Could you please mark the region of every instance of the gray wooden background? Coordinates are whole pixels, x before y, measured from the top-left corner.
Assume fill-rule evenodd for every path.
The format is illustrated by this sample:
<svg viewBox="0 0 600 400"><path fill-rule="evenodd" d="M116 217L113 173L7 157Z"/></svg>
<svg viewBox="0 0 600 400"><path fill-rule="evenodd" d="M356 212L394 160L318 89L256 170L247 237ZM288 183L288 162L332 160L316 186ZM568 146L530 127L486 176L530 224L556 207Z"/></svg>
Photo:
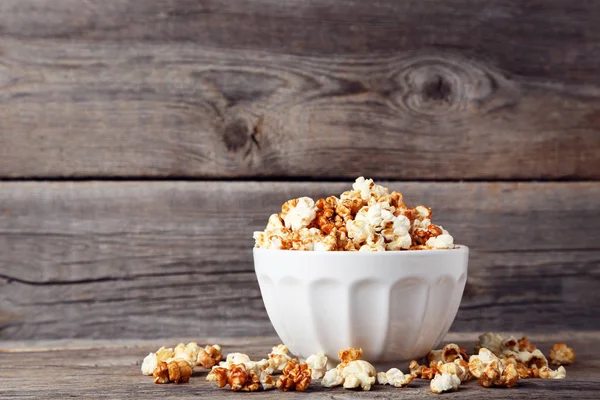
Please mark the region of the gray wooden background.
<svg viewBox="0 0 600 400"><path fill-rule="evenodd" d="M343 191L358 174L376 178L404 193L407 202L433 205L437 220L453 232L457 242L471 246L470 276L453 331L512 330L531 331L594 330L600 327L600 1L378 0L238 0L0 0L0 339L136 338L263 335L273 333L262 303L251 260L252 235L287 198L302 195L317 197Z"/></svg>

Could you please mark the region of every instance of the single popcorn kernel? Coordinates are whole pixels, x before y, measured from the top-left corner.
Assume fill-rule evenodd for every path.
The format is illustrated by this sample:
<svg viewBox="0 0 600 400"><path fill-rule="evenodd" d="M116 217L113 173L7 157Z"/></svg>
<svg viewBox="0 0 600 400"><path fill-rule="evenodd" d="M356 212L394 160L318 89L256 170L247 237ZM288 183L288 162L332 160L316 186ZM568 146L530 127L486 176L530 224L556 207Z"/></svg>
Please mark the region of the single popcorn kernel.
<svg viewBox="0 0 600 400"><path fill-rule="evenodd" d="M293 358L289 355L289 351L285 345L282 344L272 347L272 352L268 354L268 359L269 365L266 370L270 374L276 371L283 371L283 370L291 359Z"/></svg>
<svg viewBox="0 0 600 400"><path fill-rule="evenodd" d="M157 384L165 384L170 382L169 379L169 374L168 367L167 363L163 361L159 361L154 371L153 372L154 383Z"/></svg>
<svg viewBox="0 0 600 400"><path fill-rule="evenodd" d="M549 367L545 366L539 369L539 378L544 379L562 379L566 378L566 372L565 367L561 366L555 371L551 370Z"/></svg>
<svg viewBox="0 0 600 400"><path fill-rule="evenodd" d="M465 382L471 378L471 375L469 369L468 363L464 360L458 358L451 362L440 365L437 367L440 373L449 373L455 375L459 378L461 382Z"/></svg>
<svg viewBox="0 0 600 400"><path fill-rule="evenodd" d="M442 349L441 358L444 363L450 363L459 358L461 358L461 350L459 346L453 343L451 343L447 345Z"/></svg>
<svg viewBox="0 0 600 400"><path fill-rule="evenodd" d="M196 365L200 365L204 368L209 369L221 361L222 358L221 347L216 344L211 346L207 345L204 349L200 349L197 356Z"/></svg>
<svg viewBox="0 0 600 400"><path fill-rule="evenodd" d="M347 349L339 350L338 355L339 360L340 358L341 364L347 364L350 362L358 360L362 358L363 353L362 349L349 348Z"/></svg>
<svg viewBox="0 0 600 400"><path fill-rule="evenodd" d="M169 375L169 380L176 383L184 383L188 382L192 374L192 369L190 365L187 361L183 360L179 360L177 361L173 361L169 362L167 366Z"/></svg>
<svg viewBox="0 0 600 400"><path fill-rule="evenodd" d="M551 364L556 365L568 365L572 364L575 360L575 353L573 349L569 347L564 343L555 344L549 353L548 358Z"/></svg>
<svg viewBox="0 0 600 400"><path fill-rule="evenodd" d="M327 370L327 362L328 360L324 353L319 353L314 355L310 355L306 360L307 365L312 370L311 379L321 379L325 374Z"/></svg>
<svg viewBox="0 0 600 400"><path fill-rule="evenodd" d="M517 384L519 377L514 365L510 364L506 365L500 360L494 360L486 366L484 371L477 380L484 387L490 387L494 386L499 387L512 387Z"/></svg>
<svg viewBox="0 0 600 400"><path fill-rule="evenodd" d="M392 368L385 372L381 372L377 373L376 378L378 384L387 385L385 384L391 385L395 387L405 387L416 377L411 374L405 374L397 368Z"/></svg>
<svg viewBox="0 0 600 400"><path fill-rule="evenodd" d="M229 368L219 367L214 367L208 375L207 378L208 381L213 381L217 382L219 388L221 388L227 385L228 369Z"/></svg>
<svg viewBox="0 0 600 400"><path fill-rule="evenodd" d="M184 360L175 360L168 363L164 361L159 361L156 368L153 373L154 383L159 384L165 384L170 382L179 383L187 383L192 373L192 369L188 362Z"/></svg>
<svg viewBox="0 0 600 400"><path fill-rule="evenodd" d="M308 367L307 363L298 363L297 359L289 361L283 369L283 375L277 381L276 385L280 390L285 391L295 390L296 391L303 391L307 389L311 381L312 372Z"/></svg>
<svg viewBox="0 0 600 400"><path fill-rule="evenodd" d="M363 360L355 360L347 363L341 370L340 375L343 380L343 387L346 389L352 389L360 387L363 391L369 391L376 380L376 370L371 364Z"/></svg>
<svg viewBox="0 0 600 400"><path fill-rule="evenodd" d="M445 372L444 373L438 374L431 380L430 384L430 388L433 393L440 394L445 392L454 391L458 390L462 381L455 375Z"/></svg>

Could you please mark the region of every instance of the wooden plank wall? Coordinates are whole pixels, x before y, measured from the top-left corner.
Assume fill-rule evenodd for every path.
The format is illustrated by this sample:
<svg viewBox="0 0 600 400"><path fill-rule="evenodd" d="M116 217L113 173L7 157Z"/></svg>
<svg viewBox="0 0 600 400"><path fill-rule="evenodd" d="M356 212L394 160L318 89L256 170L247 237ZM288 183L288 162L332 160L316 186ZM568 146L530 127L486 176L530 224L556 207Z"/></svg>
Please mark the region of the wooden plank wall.
<svg viewBox="0 0 600 400"><path fill-rule="evenodd" d="M452 329L456 331L598 329L600 260L600 3L567 1L387 0L368 2L356 0L237 0L108 0L2 0L0 8L0 339L107 338L144 338L217 335L246 336L273 333L262 304L251 261L252 231L263 227L269 214L291 196L339 193L359 174L376 178L403 192L410 203L431 204L439 221L473 251L465 297Z"/></svg>

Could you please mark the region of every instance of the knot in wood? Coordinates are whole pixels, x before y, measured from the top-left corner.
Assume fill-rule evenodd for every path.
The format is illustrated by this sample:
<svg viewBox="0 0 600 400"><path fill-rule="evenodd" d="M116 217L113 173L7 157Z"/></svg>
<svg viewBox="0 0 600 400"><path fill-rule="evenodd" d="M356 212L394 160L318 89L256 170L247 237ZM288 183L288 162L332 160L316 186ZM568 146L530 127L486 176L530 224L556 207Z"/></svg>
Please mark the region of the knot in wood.
<svg viewBox="0 0 600 400"><path fill-rule="evenodd" d="M224 124L222 130L222 138L227 150L232 152L236 152L243 148L244 148L250 137L251 133L247 123L241 119L235 119Z"/></svg>
<svg viewBox="0 0 600 400"><path fill-rule="evenodd" d="M396 100L398 105L413 113L436 116L471 111L495 94L497 83L492 73L487 71L483 66L468 60L455 56L415 56L405 62L396 78L397 84L401 86L402 96Z"/></svg>

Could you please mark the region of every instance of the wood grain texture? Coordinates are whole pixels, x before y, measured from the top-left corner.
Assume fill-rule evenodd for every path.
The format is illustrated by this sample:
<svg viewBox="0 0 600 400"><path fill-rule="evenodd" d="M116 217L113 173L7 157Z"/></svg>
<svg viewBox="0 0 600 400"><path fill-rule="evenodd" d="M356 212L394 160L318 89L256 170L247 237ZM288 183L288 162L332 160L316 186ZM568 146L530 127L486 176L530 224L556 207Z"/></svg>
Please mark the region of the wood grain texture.
<svg viewBox="0 0 600 400"><path fill-rule="evenodd" d="M0 177L183 177L204 178L241 177L292 177L349 178L364 174L388 179L600 179L600 70L595 56L600 50L599 3L561 0L528 2L456 0L379 1L372 5L358 0L280 1L273 0L203 1L118 0L106 2L82 2L78 0L4 0L0 6Z"/></svg>
<svg viewBox="0 0 600 400"><path fill-rule="evenodd" d="M179 337L151 343L145 342L134 344L117 340L109 344L90 341L81 342L76 341L63 348L53 347L55 343L37 342L24 342L17 346L0 342L0 374L2 378L0 389L0 398L21 399L39 398L60 399L67 397L106 398L168 398L193 399L203 396L214 398L241 398L240 394L224 389L218 389L215 384L205 381L206 371L200 370L196 371L188 384L174 385L154 385L151 377L140 375L140 362L147 353L165 344L172 345L183 340ZM529 336L545 354L553 343L566 341L577 353L577 361L567 368L567 379L558 381L538 380L522 380L513 389L484 389L474 381L464 384L458 392L445 395L457 398L511 399L525 397L533 399L566 398L586 399L596 398L600 387L600 365L595 354L600 342L600 334L596 333L564 332L559 336ZM371 392L349 391L341 388L325 389L315 379L305 393L271 391L255 393L250 396L264 399L297 398L349 399L358 398L372 399L407 398L433 398L427 381L416 379L406 388L375 385ZM194 338L201 343L222 343L225 352L245 352L253 359L263 358L272 346L278 343L278 339L271 337L201 340ZM471 350L477 339L473 334L449 335L445 338L445 342L455 342ZM396 365L403 371L408 370L406 365Z"/></svg>
<svg viewBox="0 0 600 400"><path fill-rule="evenodd" d="M350 184L336 183L199 182L102 182L48 183L0 183L0 339L58 338L152 338L178 335L233 336L274 334L260 296L251 261L252 231L263 229L267 219L287 199L305 194L315 197L343 192ZM435 220L450 230L457 242L471 247L469 277L462 304L452 329L456 331L513 330L600 329L596 311L600 303L597 287L600 274L599 228L600 224L600 183L435 183L393 182L385 184L404 193L407 203L432 205Z"/></svg>

